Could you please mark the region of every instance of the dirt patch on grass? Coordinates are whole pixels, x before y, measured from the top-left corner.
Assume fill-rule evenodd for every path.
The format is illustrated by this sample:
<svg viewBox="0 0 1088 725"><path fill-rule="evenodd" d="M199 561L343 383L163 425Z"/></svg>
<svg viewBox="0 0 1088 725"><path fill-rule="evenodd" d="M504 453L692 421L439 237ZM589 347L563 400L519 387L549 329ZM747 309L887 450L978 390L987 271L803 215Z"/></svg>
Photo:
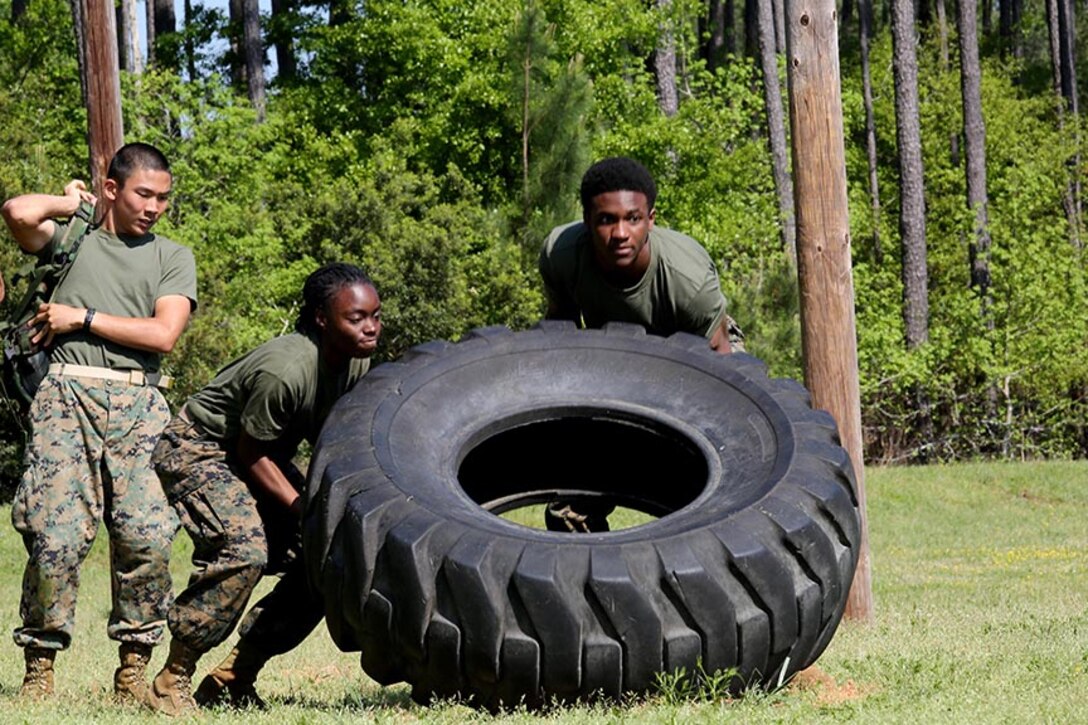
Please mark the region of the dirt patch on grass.
<svg viewBox="0 0 1088 725"><path fill-rule="evenodd" d="M864 698L871 692L873 688L855 683L852 679L840 684L830 675L817 666L812 666L795 674L788 684L788 688L795 691L805 691L815 693L816 703L820 706L835 706Z"/></svg>

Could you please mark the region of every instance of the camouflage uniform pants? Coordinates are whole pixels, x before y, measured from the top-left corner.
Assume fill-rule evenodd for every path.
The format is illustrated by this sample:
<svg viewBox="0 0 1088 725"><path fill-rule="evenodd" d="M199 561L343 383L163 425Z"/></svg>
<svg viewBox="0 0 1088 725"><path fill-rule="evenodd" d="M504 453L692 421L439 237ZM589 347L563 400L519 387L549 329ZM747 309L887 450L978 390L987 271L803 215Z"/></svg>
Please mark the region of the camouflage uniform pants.
<svg viewBox="0 0 1088 725"><path fill-rule="evenodd" d="M80 568L103 520L110 537L112 604L107 630L109 638L152 645L160 640L171 590L169 555L177 522L150 467L150 454L170 414L166 401L156 388L95 379L50 375L44 380L30 408L32 435L26 454L27 465L13 503L12 520L28 551L20 608L23 625L14 631L15 644L63 650L69 645L74 623Z"/></svg>
<svg viewBox="0 0 1088 725"><path fill-rule="evenodd" d="M196 651L205 652L224 641L237 624L258 581L265 572L282 575L272 591L253 606L243 622L239 631L245 643L270 657L293 649L313 631L323 617L322 604L311 595L302 561L299 523L290 513L256 498L220 442L205 436L199 426L177 416L167 426L152 458L168 497L194 544L193 562L195 569L186 588L171 605L167 619L173 636ZM303 485L302 475L288 462L276 462L297 489Z"/></svg>

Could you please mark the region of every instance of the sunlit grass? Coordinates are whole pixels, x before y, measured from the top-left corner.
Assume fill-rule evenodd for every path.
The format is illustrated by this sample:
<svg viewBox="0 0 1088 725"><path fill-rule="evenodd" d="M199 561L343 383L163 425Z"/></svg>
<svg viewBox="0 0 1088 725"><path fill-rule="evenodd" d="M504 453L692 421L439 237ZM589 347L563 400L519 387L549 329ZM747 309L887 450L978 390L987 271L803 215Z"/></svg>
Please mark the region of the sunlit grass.
<svg viewBox="0 0 1088 725"><path fill-rule="evenodd" d="M556 708L538 715L517 711L498 718L504 721L757 723L847 721L900 723L1085 722L1088 718L1088 464L1080 461L1025 464L979 464L868 471L868 486L876 619L870 626L845 622L819 663L820 670L807 686L747 695L739 700L676 697L676 692L627 702ZM388 722L457 722L491 718L458 704L442 703L426 709L411 702L405 685L381 689L360 671L357 653L339 653L322 629L296 651L272 661L257 684L273 707L268 713L212 711L200 721L230 723L332 723L346 720ZM58 657L58 698L52 703L26 705L13 698L21 677L21 652L12 644L0 646L0 723L147 723L147 714L113 705L108 694L117 651L105 634L109 587L104 534L85 565L78 622L72 648ZM5 593L0 623L10 631L17 623L17 602L24 556L21 544L9 525L0 527L0 585ZM189 569L187 539L182 535L174 558L175 585L182 585ZM519 524L543 526L542 506L517 512ZM230 643L202 660L201 673L216 663ZM612 517L616 527L627 523L626 512ZM154 665L160 665L166 648L159 648Z"/></svg>

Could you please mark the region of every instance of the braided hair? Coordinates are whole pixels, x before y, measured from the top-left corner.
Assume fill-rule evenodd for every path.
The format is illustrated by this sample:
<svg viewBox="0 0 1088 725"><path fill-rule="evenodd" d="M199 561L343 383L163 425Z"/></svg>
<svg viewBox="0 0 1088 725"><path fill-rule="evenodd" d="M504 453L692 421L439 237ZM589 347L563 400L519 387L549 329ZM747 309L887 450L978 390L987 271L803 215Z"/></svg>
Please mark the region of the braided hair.
<svg viewBox="0 0 1088 725"><path fill-rule="evenodd" d="M303 304L296 321L295 328L299 333L315 335L319 333L316 317L318 310L326 311L331 301L341 289L357 284L365 285L374 288L373 282L361 268L347 263L335 262L324 265L307 276L303 289Z"/></svg>
<svg viewBox="0 0 1088 725"><path fill-rule="evenodd" d="M643 193L646 197L649 210L654 208L657 192L653 177L643 165L633 159L625 157L611 157L597 162L586 171L581 181L580 194L583 211L588 213L593 199L600 194L616 191L631 191Z"/></svg>

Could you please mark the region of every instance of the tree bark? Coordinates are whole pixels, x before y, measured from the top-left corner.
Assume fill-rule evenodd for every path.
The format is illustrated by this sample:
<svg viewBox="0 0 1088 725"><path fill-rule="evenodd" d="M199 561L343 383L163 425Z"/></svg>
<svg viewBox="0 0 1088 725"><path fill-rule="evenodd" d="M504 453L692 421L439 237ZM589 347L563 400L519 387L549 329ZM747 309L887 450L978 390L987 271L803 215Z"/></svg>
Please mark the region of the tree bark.
<svg viewBox="0 0 1088 725"><path fill-rule="evenodd" d="M959 41L966 168L966 188L968 208L973 211L975 218L973 234L968 246L971 272L971 285L979 296L982 316L989 329L993 328L990 294L990 256L991 240L988 225L988 198L986 184L985 126L982 111L980 81L981 77L976 9L973 0L959 0Z"/></svg>
<svg viewBox="0 0 1088 725"><path fill-rule="evenodd" d="M866 122L866 146L868 166L868 179L873 229L873 243L874 261L878 266L883 264L883 252L881 240L881 207L879 190L877 144L871 77L870 58L870 42L872 35L872 0L858 0L859 32L859 41L863 86L863 100Z"/></svg>
<svg viewBox="0 0 1088 725"><path fill-rule="evenodd" d="M940 65L942 73L948 73L950 69L950 63L948 33L948 27L945 0L936 0L936 12L938 21ZM956 131L949 131L949 142L950 156L953 166L958 166L960 162L959 135Z"/></svg>
<svg viewBox="0 0 1088 725"><path fill-rule="evenodd" d="M143 69L143 59L139 43L138 13L136 0L122 0L117 8L118 46L120 67L128 73L141 73Z"/></svg>
<svg viewBox="0 0 1088 725"><path fill-rule="evenodd" d="M784 0L772 0L775 45L774 49L776 54L784 54L786 50L785 25L785 17Z"/></svg>
<svg viewBox="0 0 1088 725"><path fill-rule="evenodd" d="M900 216L899 225L902 249L903 312L906 344L910 350L928 341L928 277L926 260L925 210L923 165L921 147L913 0L893 0L892 16L893 61L897 133L900 173Z"/></svg>
<svg viewBox="0 0 1088 725"><path fill-rule="evenodd" d="M745 42L744 49L746 57L757 58L759 55L759 41L757 0L744 0L744 26L745 34L744 38Z"/></svg>
<svg viewBox="0 0 1088 725"><path fill-rule="evenodd" d="M245 54L243 34L244 30L244 13L243 4L248 0L229 0L228 4L229 18L229 28L228 32L230 49L229 56L229 63L231 80L235 88L243 88L247 86Z"/></svg>
<svg viewBox="0 0 1088 725"><path fill-rule="evenodd" d="M189 81L195 80L197 72L196 67L196 51L195 42L191 33L186 33L184 43L184 50ZM191 0L184 0L183 7L185 28L190 28L194 21L194 12Z"/></svg>
<svg viewBox="0 0 1088 725"><path fill-rule="evenodd" d="M736 52L735 26L733 21L734 7L734 0L711 0L707 22L709 31L706 49L707 68L712 71L723 66L727 55Z"/></svg>
<svg viewBox="0 0 1088 725"><path fill-rule="evenodd" d="M84 19L85 15L83 0L69 0L70 7L73 18L73 25L76 38L77 62L80 78L82 99L85 105L88 99L88 89L87 80L88 76L86 52L85 25Z"/></svg>
<svg viewBox="0 0 1088 725"><path fill-rule="evenodd" d="M273 39L276 54L277 66L277 78L283 81L289 81L297 78L297 61L295 53L292 22L294 7L292 0L272 0L271 7L275 31Z"/></svg>
<svg viewBox="0 0 1088 725"><path fill-rule="evenodd" d="M792 151L796 190L798 265L805 378L816 406L829 411L837 422L843 444L855 469L861 528L858 561L845 612L847 618L871 622L873 610L862 444L860 401L850 244L835 0L787 1L787 27Z"/></svg>
<svg viewBox="0 0 1088 725"><path fill-rule="evenodd" d="M840 15L840 35L845 35L852 22L855 2L852 0L842 0Z"/></svg>
<svg viewBox="0 0 1088 725"><path fill-rule="evenodd" d="M796 260L793 187L788 167L784 116L779 82L777 58L775 51L775 36L772 0L758 0L757 7L761 66L767 122L768 140L771 154L774 183L778 199L780 239L784 249L792 260Z"/></svg>
<svg viewBox="0 0 1088 725"><path fill-rule="evenodd" d="M87 131L93 189L95 194L101 197L109 161L123 143L123 132L114 7L110 0L87 0L83 8L86 81Z"/></svg>
<svg viewBox="0 0 1088 725"><path fill-rule="evenodd" d="M28 0L12 0L11 9L11 23L14 24L24 15L28 7Z"/></svg>
<svg viewBox="0 0 1088 725"><path fill-rule="evenodd" d="M655 0L656 6L661 18L658 30L658 42L654 52L653 63L658 103L663 114L671 118L678 113L678 96L676 78L676 61L675 40L669 15L673 0Z"/></svg>
<svg viewBox="0 0 1088 725"><path fill-rule="evenodd" d="M1046 6L1054 91L1058 100L1058 121L1060 129L1067 130L1066 113L1076 108L1076 96L1066 96L1075 87L1075 79L1065 78L1067 63L1071 62L1067 56L1069 49L1067 29L1063 25L1068 17L1068 11L1063 8L1064 0L1047 0ZM1068 178L1063 200L1071 242L1075 248L1081 249L1081 216L1079 166L1080 155L1077 151L1068 163ZM1080 141L1075 138L1076 149ZM1075 125L1073 134L1077 134Z"/></svg>
<svg viewBox="0 0 1088 725"><path fill-rule="evenodd" d="M173 0L146 0L149 6L147 10L148 16L148 52L149 64L167 68L174 69L178 67L178 58L175 52L169 57L165 56L157 46L162 36L177 32L177 23Z"/></svg>
<svg viewBox="0 0 1088 725"><path fill-rule="evenodd" d="M246 72L247 94L257 113L257 121L262 123L265 117L266 93L264 67L264 51L260 28L258 0L243 0L242 5L243 25L242 42Z"/></svg>
<svg viewBox="0 0 1088 725"><path fill-rule="evenodd" d="M147 53L147 67L150 68L156 65L155 47L156 35L154 4L153 0L145 0L145 22Z"/></svg>

